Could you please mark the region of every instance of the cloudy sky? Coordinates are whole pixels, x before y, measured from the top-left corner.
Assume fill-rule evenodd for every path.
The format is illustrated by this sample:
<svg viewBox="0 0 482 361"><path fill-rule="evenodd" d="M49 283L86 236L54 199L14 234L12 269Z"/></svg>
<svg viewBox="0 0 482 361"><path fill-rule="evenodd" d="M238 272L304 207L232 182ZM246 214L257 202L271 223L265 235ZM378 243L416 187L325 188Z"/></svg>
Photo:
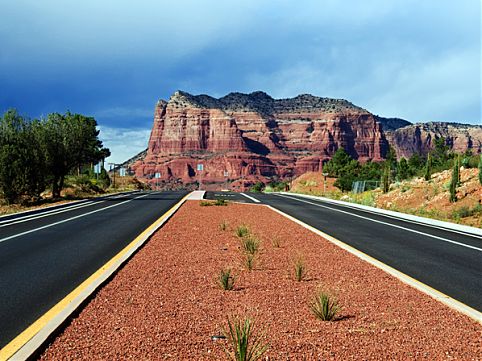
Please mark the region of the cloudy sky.
<svg viewBox="0 0 482 361"><path fill-rule="evenodd" d="M39 117L55 111L69 111L96 116L105 145L113 152L110 161L121 162L146 147L156 101L160 98L166 99L176 90L222 96L232 91L250 92L262 89L276 98L291 97L303 93L346 99L379 115L405 118L413 122L435 120L481 124L481 17L480 0L315 0L311 1L259 0L175 0L101 0L0 0L0 112L13 107L29 117Z"/></svg>

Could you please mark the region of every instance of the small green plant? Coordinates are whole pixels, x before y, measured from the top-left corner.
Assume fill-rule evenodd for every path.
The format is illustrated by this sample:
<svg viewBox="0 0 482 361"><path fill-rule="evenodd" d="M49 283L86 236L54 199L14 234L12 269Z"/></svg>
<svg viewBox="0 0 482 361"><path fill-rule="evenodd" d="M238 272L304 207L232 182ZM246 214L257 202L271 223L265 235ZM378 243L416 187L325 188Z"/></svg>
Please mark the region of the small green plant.
<svg viewBox="0 0 482 361"><path fill-rule="evenodd" d="M244 253L254 255L259 251L260 241L258 238L252 235L248 235L250 236L243 237L241 240L241 247Z"/></svg>
<svg viewBox="0 0 482 361"><path fill-rule="evenodd" d="M208 200L203 200L205 201L200 201L200 206L212 206L213 204L213 202Z"/></svg>
<svg viewBox="0 0 482 361"><path fill-rule="evenodd" d="M329 321L334 320L335 316L339 312L340 308L338 305L336 298L325 292L320 290L315 295L310 305L310 309L315 316L317 318L323 321Z"/></svg>
<svg viewBox="0 0 482 361"><path fill-rule="evenodd" d="M245 225L241 225L236 228L235 233L238 237L242 238L248 236L250 232L248 227Z"/></svg>
<svg viewBox="0 0 482 361"><path fill-rule="evenodd" d="M306 271L307 271L304 259L302 256L298 256L294 261L294 273L296 281L301 282L306 275Z"/></svg>
<svg viewBox="0 0 482 361"><path fill-rule="evenodd" d="M229 268L225 269L222 269L219 274L218 277L218 283L220 287L224 290L232 290L234 287L235 277L236 276L232 275L232 270Z"/></svg>
<svg viewBox="0 0 482 361"><path fill-rule="evenodd" d="M228 330L224 332L228 340L229 349L225 347L225 351L230 360L237 361L255 361L260 359L267 350L269 346L265 341L265 334L263 333L256 332L255 323L249 318L245 318L244 321L237 318L230 320L228 316Z"/></svg>
<svg viewBox="0 0 482 361"><path fill-rule="evenodd" d="M216 206L227 206L228 204L228 203L225 199L219 198L217 198L214 204Z"/></svg>
<svg viewBox="0 0 482 361"><path fill-rule="evenodd" d="M228 224L226 220L224 220L219 224L219 228L222 232L223 231L227 230L228 226Z"/></svg>
<svg viewBox="0 0 482 361"><path fill-rule="evenodd" d="M243 259L245 267L250 271L252 271L254 267L255 261L255 255L253 254L247 253L243 255Z"/></svg>

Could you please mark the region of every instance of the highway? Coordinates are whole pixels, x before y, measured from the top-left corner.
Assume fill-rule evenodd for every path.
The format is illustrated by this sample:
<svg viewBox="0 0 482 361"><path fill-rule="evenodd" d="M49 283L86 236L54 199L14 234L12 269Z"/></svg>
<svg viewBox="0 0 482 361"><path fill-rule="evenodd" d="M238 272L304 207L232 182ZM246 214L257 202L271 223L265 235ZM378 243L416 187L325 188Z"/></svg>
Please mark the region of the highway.
<svg viewBox="0 0 482 361"><path fill-rule="evenodd" d="M308 199L292 195L248 193L236 194L229 192L206 192L206 198L224 198L243 202L254 203L254 199L271 206L301 221L322 231L437 290L477 310L482 312L482 231L478 234L468 234L397 219L345 206L336 205L319 200Z"/></svg>
<svg viewBox="0 0 482 361"><path fill-rule="evenodd" d="M183 190L178 192L139 192L116 195L19 214L0 217L0 349L30 325L107 262L188 193Z"/></svg>

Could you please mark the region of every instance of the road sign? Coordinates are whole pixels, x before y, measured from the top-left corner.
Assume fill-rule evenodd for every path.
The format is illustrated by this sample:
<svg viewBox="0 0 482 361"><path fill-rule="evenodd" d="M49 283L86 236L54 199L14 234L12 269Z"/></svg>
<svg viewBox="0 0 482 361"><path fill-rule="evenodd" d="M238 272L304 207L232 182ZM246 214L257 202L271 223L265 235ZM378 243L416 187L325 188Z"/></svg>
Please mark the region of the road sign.
<svg viewBox="0 0 482 361"><path fill-rule="evenodd" d="M120 168L119 170L119 174L121 177L125 177L126 175L126 169L124 168Z"/></svg>
<svg viewBox="0 0 482 361"><path fill-rule="evenodd" d="M229 172L228 171L224 171L224 177L228 177L229 176Z"/></svg>
<svg viewBox="0 0 482 361"><path fill-rule="evenodd" d="M155 178L157 179L161 177L161 173L160 172L156 172L155 174Z"/></svg>
<svg viewBox="0 0 482 361"><path fill-rule="evenodd" d="M95 164L94 169L94 173L96 174L100 174L101 172L101 163L97 163L99 164Z"/></svg>
<svg viewBox="0 0 482 361"><path fill-rule="evenodd" d="M197 164L197 171L203 171L203 164Z"/></svg>

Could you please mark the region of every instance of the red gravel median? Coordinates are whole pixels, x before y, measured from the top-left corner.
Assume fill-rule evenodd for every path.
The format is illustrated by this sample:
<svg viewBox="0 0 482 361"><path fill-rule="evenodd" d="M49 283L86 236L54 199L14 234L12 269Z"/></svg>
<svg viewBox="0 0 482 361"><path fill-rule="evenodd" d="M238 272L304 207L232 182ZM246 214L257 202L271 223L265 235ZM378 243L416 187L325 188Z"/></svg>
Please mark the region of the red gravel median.
<svg viewBox="0 0 482 361"><path fill-rule="evenodd" d="M197 201L188 201L151 239L97 294L42 354L41 360L115 360L124 359L147 360L226 360L223 348L227 341L212 341L210 336L219 334L227 325L227 315L250 315L265 332L269 348L265 355L270 360L372 359L389 360L423 359L430 360L482 360L482 325L458 313L332 244L311 232L263 206L234 204L223 206L201 207ZM336 295L342 308L337 320L332 322L319 321L311 314L308 304L320 286ZM240 242L234 233L235 227L245 223L261 241L259 259L252 271L247 271L241 261ZM223 291L215 282L220 269L230 266L236 275L234 291ZM293 278L293 259L302 255L308 270L307 277L299 283ZM227 226L223 231L219 225L224 221Z"/></svg>

